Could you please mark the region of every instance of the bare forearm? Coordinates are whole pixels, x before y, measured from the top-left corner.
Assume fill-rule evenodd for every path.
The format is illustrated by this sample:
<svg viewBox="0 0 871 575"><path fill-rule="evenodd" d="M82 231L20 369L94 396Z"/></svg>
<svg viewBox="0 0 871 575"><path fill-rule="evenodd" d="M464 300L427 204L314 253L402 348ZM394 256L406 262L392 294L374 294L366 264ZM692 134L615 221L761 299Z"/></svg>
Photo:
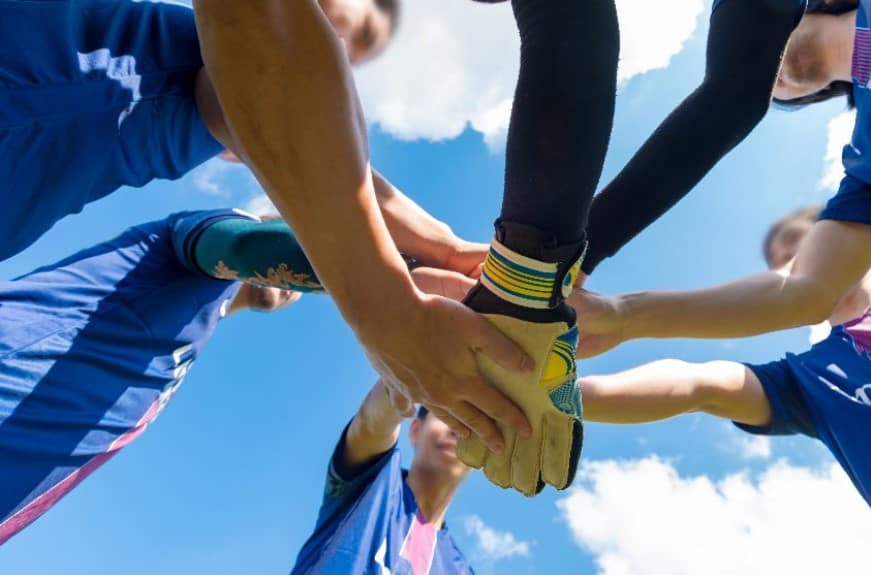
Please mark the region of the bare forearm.
<svg viewBox="0 0 871 575"><path fill-rule="evenodd" d="M204 61L219 98L236 151L250 167L298 237L320 277L346 317L353 325L361 308L403 299L414 289L378 210L369 169L365 126L350 71L341 46L315 0L239 2L232 0L199 0L194 3ZM361 287L360 277L368 278Z"/></svg>
<svg viewBox="0 0 871 575"><path fill-rule="evenodd" d="M617 306L621 309L625 340L644 337L682 337L713 338L750 336L765 332L822 322L829 317L840 299L862 280L871 265L871 225L824 220L815 224L802 243L794 263L785 276L775 272L760 274L709 289L679 292L641 293L619 298Z"/></svg>
<svg viewBox="0 0 871 575"><path fill-rule="evenodd" d="M696 338L721 338L742 337L820 322L826 317L834 304L819 283L804 277L783 277L771 271L708 289L689 291L643 292L622 296L619 301L624 328L624 339L685 337Z"/></svg>
<svg viewBox="0 0 871 575"><path fill-rule="evenodd" d="M394 407L383 384L379 382L370 391L361 407L349 426L346 438L345 463L350 467L363 464L390 449L398 439L400 427L403 418Z"/></svg>
<svg viewBox="0 0 871 575"><path fill-rule="evenodd" d="M676 360L661 360L613 375L585 377L580 380L584 406L585 420L614 423L642 423L662 420L685 413L701 412L754 425L763 425L770 420L771 412L764 390L752 371L740 363L723 361L694 364Z"/></svg>
<svg viewBox="0 0 871 575"><path fill-rule="evenodd" d="M698 396L694 393L698 378L692 365L678 360L662 360L612 375L583 377L579 381L583 397L584 419L591 421L613 423L643 423L661 420L699 409Z"/></svg>
<svg viewBox="0 0 871 575"><path fill-rule="evenodd" d="M428 266L449 268L452 257L460 248L461 242L446 223L434 217L394 186L378 172L373 169L373 175L376 195L387 226L400 252Z"/></svg>

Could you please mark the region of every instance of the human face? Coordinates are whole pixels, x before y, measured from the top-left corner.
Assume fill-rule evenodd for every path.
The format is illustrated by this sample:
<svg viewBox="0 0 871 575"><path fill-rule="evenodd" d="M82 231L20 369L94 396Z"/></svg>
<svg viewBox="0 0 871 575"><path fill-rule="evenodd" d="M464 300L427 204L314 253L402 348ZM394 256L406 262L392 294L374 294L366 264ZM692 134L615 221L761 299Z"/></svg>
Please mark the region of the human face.
<svg viewBox="0 0 871 575"><path fill-rule="evenodd" d="M456 451L458 437L445 423L429 412L424 419L415 418L412 423L410 433L410 439L415 448L414 466L451 479L460 480L466 476L470 469L457 458Z"/></svg>
<svg viewBox="0 0 871 575"><path fill-rule="evenodd" d="M270 287L256 285L245 283L240 289L234 301L233 307L237 309L249 309L262 312L272 312L287 306L299 300L302 294L297 292Z"/></svg>
<svg viewBox="0 0 871 575"><path fill-rule="evenodd" d="M805 219L794 219L784 224L770 242L768 248L768 262L769 268L775 270L780 269L789 263L796 255L802 241L813 226L813 222Z"/></svg>
<svg viewBox="0 0 871 575"><path fill-rule="evenodd" d="M319 0L322 9L331 23L338 36L344 43L350 62L355 65L363 63L376 57L383 52L390 40L393 30L394 23L391 15L387 13L376 5L375 0Z"/></svg>

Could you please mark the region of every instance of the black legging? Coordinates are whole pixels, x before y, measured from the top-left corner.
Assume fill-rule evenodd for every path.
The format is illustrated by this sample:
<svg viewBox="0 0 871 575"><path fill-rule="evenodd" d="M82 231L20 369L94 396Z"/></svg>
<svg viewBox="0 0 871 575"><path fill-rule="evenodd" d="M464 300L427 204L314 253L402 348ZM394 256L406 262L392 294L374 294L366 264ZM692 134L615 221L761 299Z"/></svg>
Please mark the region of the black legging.
<svg viewBox="0 0 871 575"><path fill-rule="evenodd" d="M590 274L602 260L612 255L687 194L721 158L746 137L766 113L784 48L804 9L805 0L721 0L712 14L708 40L706 73L702 83L658 128L621 172L603 190L593 201L588 229L590 247L582 269Z"/></svg>
<svg viewBox="0 0 871 575"><path fill-rule="evenodd" d="M555 236L559 245L577 243L583 236L590 204L599 180L607 149L613 120L619 40L615 0L511 0L521 39L521 61L507 143L505 189L500 220L528 225Z"/></svg>

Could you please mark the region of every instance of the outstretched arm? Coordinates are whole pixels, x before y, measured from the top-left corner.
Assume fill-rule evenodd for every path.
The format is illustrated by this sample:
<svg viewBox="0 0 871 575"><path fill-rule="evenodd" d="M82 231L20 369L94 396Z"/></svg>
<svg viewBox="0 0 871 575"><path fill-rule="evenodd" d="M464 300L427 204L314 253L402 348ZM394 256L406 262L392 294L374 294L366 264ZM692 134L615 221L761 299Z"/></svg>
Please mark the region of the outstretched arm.
<svg viewBox="0 0 871 575"><path fill-rule="evenodd" d="M784 275L774 272L763 273L711 288L691 291L643 292L615 297L600 296L589 292L578 291L571 297L585 331L579 347L580 354L585 357L597 354L623 341L647 337L729 338L750 336L776 330L818 323L828 318L838 301L863 278L871 265L871 226L857 223L824 220L815 224L802 243L792 268Z"/></svg>
<svg viewBox="0 0 871 575"><path fill-rule="evenodd" d="M398 440L401 422L405 418L414 415L413 404L405 404L404 414L394 404L387 388L380 380L370 391L347 429L343 451L340 455L343 469L351 472L364 466L393 448Z"/></svg>
<svg viewBox="0 0 871 575"><path fill-rule="evenodd" d="M489 249L489 245L464 241L456 236L447 224L435 218L397 188L373 168L373 178L376 196L388 229L400 252L423 265L446 269L469 275L483 262Z"/></svg>
<svg viewBox="0 0 871 575"><path fill-rule="evenodd" d="M739 363L722 361L694 364L676 360L661 360L613 375L583 377L578 380L582 393L585 420L612 423L641 423L661 420L685 413L703 412L754 426L764 426L771 419L771 408L759 380L750 369Z"/></svg>
<svg viewBox="0 0 871 575"><path fill-rule="evenodd" d="M708 38L706 71L702 84L673 111L622 170L593 201L588 227L590 246L582 269L589 275L603 259L611 256L684 197L711 169L716 163L747 136L767 112L784 48L804 8L804 0L729 0L714 8Z"/></svg>
<svg viewBox="0 0 871 575"><path fill-rule="evenodd" d="M237 0L193 0L204 62L226 120L230 147L245 161L298 237L316 272L368 353L374 367L395 390L443 411L452 427L463 436L472 430L496 450L503 440L495 420L524 433L529 425L520 409L487 382L478 369L477 354L486 354L509 370L523 371L529 361L522 349L483 318L463 306L419 292L389 234L375 196L368 155L366 128L346 56L316 0L263 0L241 2Z"/></svg>

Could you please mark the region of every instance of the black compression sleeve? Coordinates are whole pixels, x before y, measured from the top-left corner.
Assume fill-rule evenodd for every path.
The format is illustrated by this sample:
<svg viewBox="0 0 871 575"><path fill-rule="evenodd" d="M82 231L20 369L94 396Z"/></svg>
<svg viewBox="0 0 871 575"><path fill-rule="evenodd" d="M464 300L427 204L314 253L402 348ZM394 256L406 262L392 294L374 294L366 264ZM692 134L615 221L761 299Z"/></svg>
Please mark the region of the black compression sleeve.
<svg viewBox="0 0 871 575"><path fill-rule="evenodd" d="M614 0L511 0L521 39L521 63L507 142L505 190L501 220L528 225L554 235L560 244L576 243L583 235L588 210L601 173L613 119L619 38Z"/></svg>
<svg viewBox="0 0 871 575"><path fill-rule="evenodd" d="M582 268L589 275L603 259L612 255L687 194L723 156L746 137L766 113L784 48L804 9L804 0L728 0L719 5L712 14L707 49L707 65L703 83L665 120L620 173L593 201L588 229L590 248Z"/></svg>

